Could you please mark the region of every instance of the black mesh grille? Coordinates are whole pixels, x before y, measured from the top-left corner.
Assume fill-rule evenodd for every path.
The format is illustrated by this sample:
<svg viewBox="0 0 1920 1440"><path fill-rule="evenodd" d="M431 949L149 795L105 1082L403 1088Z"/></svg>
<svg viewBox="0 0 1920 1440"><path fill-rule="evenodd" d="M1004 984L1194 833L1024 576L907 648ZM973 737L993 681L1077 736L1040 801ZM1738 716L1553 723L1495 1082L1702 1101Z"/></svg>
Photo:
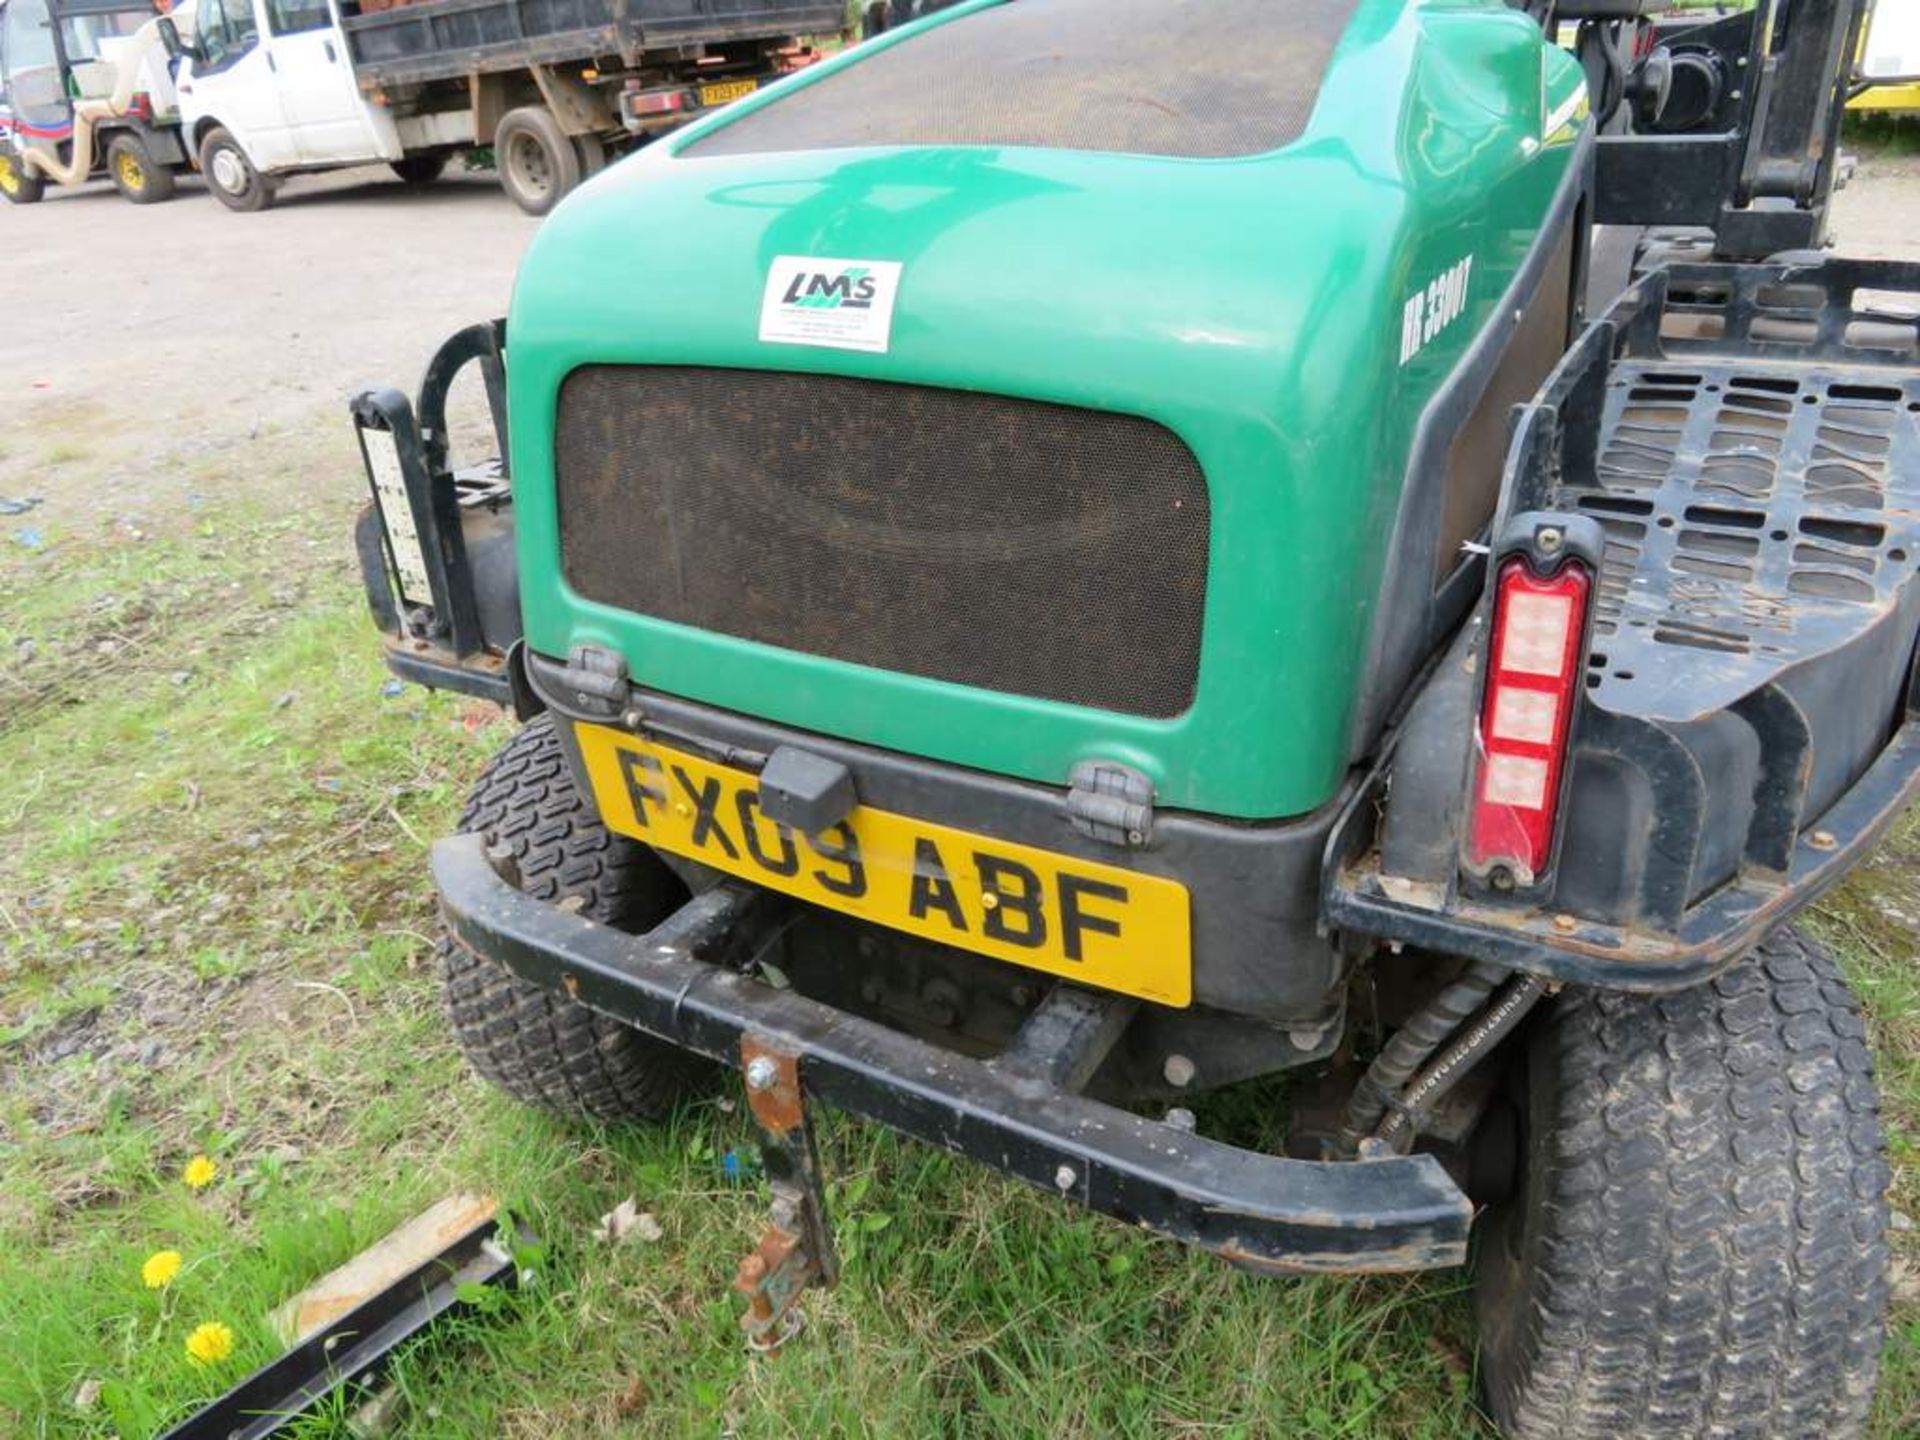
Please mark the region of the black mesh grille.
<svg viewBox="0 0 1920 1440"><path fill-rule="evenodd" d="M561 389L556 462L560 531L567 582L586 598L630 611L824 657L981 688L1148 716L1175 716L1190 705L1196 683L1209 543L1209 503L1193 454L1166 428L1141 418L982 394L827 376L696 368L607 366L575 370Z"/></svg>
<svg viewBox="0 0 1920 1440"><path fill-rule="evenodd" d="M1214 158L1266 153L1299 138L1310 116L1329 59L1357 0L1015 0L936 26L722 127L687 148L693 156L896 145L1025 146Z"/></svg>

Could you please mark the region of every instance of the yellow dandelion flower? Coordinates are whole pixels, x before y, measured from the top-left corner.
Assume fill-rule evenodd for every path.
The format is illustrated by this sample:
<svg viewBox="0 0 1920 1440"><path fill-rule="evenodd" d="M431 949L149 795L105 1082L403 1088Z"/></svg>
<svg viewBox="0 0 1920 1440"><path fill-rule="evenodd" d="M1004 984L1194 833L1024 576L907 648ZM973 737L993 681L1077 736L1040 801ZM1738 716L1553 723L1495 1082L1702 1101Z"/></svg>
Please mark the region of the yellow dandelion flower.
<svg viewBox="0 0 1920 1440"><path fill-rule="evenodd" d="M196 1364L207 1365L222 1361L231 1355L235 1344L233 1331L226 1325L215 1320L199 1324L188 1336L184 1344L190 1357Z"/></svg>
<svg viewBox="0 0 1920 1440"><path fill-rule="evenodd" d="M182 1255L176 1250L163 1250L150 1255L145 1261L141 1269L142 1280L148 1289L162 1289L177 1276L182 1267Z"/></svg>
<svg viewBox="0 0 1920 1440"><path fill-rule="evenodd" d="M198 1191L210 1185L217 1176L218 1168L214 1161L203 1154L194 1156L184 1167L181 1178L189 1188Z"/></svg>

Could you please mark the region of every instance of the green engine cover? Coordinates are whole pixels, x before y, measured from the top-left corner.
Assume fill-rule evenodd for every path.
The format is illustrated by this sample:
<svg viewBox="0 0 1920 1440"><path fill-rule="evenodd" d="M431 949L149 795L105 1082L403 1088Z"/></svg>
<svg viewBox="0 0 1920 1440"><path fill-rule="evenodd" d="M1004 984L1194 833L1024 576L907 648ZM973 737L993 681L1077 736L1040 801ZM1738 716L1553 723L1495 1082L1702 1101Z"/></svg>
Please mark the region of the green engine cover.
<svg viewBox="0 0 1920 1440"><path fill-rule="evenodd" d="M1514 319L1500 304L1572 174L1586 115L1579 67L1501 0L1359 0L1332 50L1298 138L1265 153L1217 158L1026 145L879 144L739 153L722 139L734 124L777 135L782 101L892 47L926 43L940 27L970 25L999 0L977 0L880 38L752 97L613 168L565 202L540 229L518 278L508 329L512 459L527 643L545 656L591 645L624 654L636 683L746 714L958 765L1059 785L1081 759L1120 760L1152 777L1159 805L1252 820L1303 814L1328 801L1355 759L1356 721L1417 422L1482 330ZM557 398L569 373L584 365L691 366L823 374L999 394L1150 418L1184 440L1204 473L1212 520L1197 685L1185 711L1162 719L996 692L784 649L591 602L566 581L554 482ZM770 271L795 255L879 261L892 306L885 348L848 349L761 339ZM1269 0L1273 25L1296 6Z"/></svg>

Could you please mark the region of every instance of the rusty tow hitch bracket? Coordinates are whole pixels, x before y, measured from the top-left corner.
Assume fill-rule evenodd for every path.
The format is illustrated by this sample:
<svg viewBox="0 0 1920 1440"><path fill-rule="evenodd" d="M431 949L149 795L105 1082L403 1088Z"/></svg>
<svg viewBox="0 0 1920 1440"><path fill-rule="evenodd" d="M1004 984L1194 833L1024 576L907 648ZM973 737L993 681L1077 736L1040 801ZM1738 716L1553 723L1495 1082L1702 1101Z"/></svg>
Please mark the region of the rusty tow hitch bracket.
<svg viewBox="0 0 1920 1440"><path fill-rule="evenodd" d="M797 1300L809 1285L829 1288L838 1282L838 1264L826 1215L824 1189L813 1130L801 1086L799 1055L751 1033L741 1036L740 1051L749 1107L761 1131L761 1157L772 1190L771 1224L754 1250L741 1259L733 1288L747 1298L747 1309L741 1320L750 1350L771 1354L800 1331L804 1317Z"/></svg>

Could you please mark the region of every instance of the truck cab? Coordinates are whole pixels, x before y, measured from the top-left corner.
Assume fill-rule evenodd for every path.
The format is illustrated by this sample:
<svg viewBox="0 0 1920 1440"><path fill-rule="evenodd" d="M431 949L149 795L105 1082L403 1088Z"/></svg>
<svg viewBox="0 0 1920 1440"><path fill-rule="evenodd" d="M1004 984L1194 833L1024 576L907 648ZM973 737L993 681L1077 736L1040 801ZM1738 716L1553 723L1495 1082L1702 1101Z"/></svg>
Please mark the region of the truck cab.
<svg viewBox="0 0 1920 1440"><path fill-rule="evenodd" d="M184 58L180 86L184 126L216 197L239 209L271 183L261 177L307 168L402 160L406 151L390 112L365 100L355 80L335 0L196 0L193 50Z"/></svg>

